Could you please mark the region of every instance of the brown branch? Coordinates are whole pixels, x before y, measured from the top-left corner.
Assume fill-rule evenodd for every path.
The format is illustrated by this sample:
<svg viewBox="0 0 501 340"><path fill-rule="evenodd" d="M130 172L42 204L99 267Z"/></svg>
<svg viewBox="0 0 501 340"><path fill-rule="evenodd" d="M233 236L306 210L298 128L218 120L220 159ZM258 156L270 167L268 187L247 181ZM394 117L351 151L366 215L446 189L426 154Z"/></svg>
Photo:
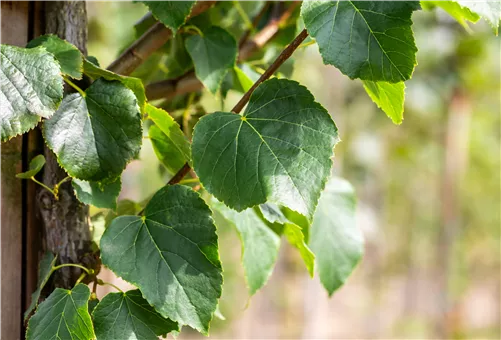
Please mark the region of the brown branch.
<svg viewBox="0 0 501 340"><path fill-rule="evenodd" d="M164 45L172 36L171 30L161 23L159 22L155 24L119 56L107 69L111 71L123 75L129 75L154 52ZM188 18L188 19L196 16L208 10L217 1L199 1L193 8Z"/></svg>
<svg viewBox="0 0 501 340"><path fill-rule="evenodd" d="M305 29L293 40L293 42L286 47L273 63L261 76L253 85L244 95L231 111L238 113L242 110L249 100L251 95L256 88L263 82L271 77L276 71L292 54L307 37L308 33Z"/></svg>
<svg viewBox="0 0 501 340"><path fill-rule="evenodd" d="M253 30L247 29L244 33L241 38L240 38L238 46L240 50L242 47L247 41L249 37L253 32L256 28L264 14L266 13L271 3L270 1L266 1L259 13L257 14L253 20L252 24Z"/></svg>
<svg viewBox="0 0 501 340"><path fill-rule="evenodd" d="M231 111L235 113L239 113L248 102L254 90L263 82L271 77L275 72L292 54L307 37L308 33L306 29L303 29L299 34L282 52L270 66L253 85L244 95ZM188 163L185 163L181 169L172 177L168 184L175 184L180 182L184 177L191 169Z"/></svg>
<svg viewBox="0 0 501 340"><path fill-rule="evenodd" d="M199 81L193 72L190 72L176 79L165 80L150 84L146 86L146 96L148 100L165 99L169 99L176 96L200 90L203 88L203 84ZM257 50L261 48L274 38L279 31L281 26L290 18L299 2L295 2L290 6L288 7L278 19L271 20L264 28L251 39L246 42L240 49L238 59L239 62L246 60Z"/></svg>

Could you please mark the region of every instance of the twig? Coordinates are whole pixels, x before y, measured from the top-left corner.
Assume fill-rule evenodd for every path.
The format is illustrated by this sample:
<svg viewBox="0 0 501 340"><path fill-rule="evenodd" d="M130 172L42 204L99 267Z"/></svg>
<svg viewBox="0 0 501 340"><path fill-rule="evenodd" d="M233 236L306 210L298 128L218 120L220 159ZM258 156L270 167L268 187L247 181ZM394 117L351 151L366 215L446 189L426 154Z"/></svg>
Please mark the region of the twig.
<svg viewBox="0 0 501 340"><path fill-rule="evenodd" d="M270 1L266 1L259 13L257 14L253 20L252 25L252 29L250 29L246 30L242 36L239 41L239 49L241 49L243 45L247 42L247 40L251 34L256 28L264 14L266 13L271 3Z"/></svg>
<svg viewBox="0 0 501 340"><path fill-rule="evenodd" d="M148 100L165 99L169 99L179 95L197 91L203 88L203 84L198 80L194 72L189 72L183 76L173 79L161 81L147 85L146 88L146 96ZM290 17L299 3L295 2L287 8L279 18L271 21L258 33L251 39L246 42L239 51L238 61L240 62L249 58L257 49L261 48L279 33L280 26L284 24Z"/></svg>
<svg viewBox="0 0 501 340"><path fill-rule="evenodd" d="M154 52L164 45L172 36L171 30L161 23L159 22L155 24L119 56L107 69L111 71L123 75L129 75ZM217 1L199 1L193 8L188 18L196 16L208 10Z"/></svg>
<svg viewBox="0 0 501 340"><path fill-rule="evenodd" d="M292 54L301 44L305 40L308 35L307 29L303 29L299 34L282 52L270 66L244 95L231 111L235 113L239 113L248 102L254 90L263 82L272 76L275 72ZM184 177L191 169L188 163L185 163L181 169L174 175L168 183L169 185L175 184L181 181Z"/></svg>
<svg viewBox="0 0 501 340"><path fill-rule="evenodd" d="M245 94L235 106L232 110L233 112L238 113L242 110L249 100L251 95L256 88L263 82L272 76L275 72L292 54L297 48L308 36L308 32L304 28L299 35L294 39L292 43L287 46L268 69L261 76Z"/></svg>

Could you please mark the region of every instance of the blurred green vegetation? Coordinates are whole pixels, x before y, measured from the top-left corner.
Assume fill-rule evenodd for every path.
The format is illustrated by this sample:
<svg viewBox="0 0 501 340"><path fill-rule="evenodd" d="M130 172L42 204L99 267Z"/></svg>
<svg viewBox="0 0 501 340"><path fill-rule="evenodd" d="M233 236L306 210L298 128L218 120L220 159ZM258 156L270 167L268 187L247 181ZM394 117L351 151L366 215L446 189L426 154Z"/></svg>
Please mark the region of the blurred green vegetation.
<svg viewBox="0 0 501 340"><path fill-rule="evenodd" d="M329 110L339 128L341 140L335 150L335 172L349 180L356 188L359 202L357 220L366 237L366 255L345 286L330 301L317 280L310 281L298 255L285 245L272 278L267 286L248 302L240 259L239 239L229 226L219 226L222 260L225 272L225 283L221 309L227 320L214 322L210 332L214 338L427 338L447 336L457 338L501 338L499 302L501 298L500 196L501 104L500 38L493 35L489 26L483 22L473 25L471 34L441 11L432 12L419 11L413 15L415 36L418 48L418 65L412 79L406 83L406 102L403 125L396 126L370 101L360 81L351 81L333 67L323 65L315 44L296 52L292 78L307 86L321 104ZM135 37L133 24L147 12L145 5L126 2L89 2L89 54L97 57L102 66L108 65ZM124 174L121 198L140 201L148 197L166 182L169 177L156 158L149 141L145 138L140 160L131 163ZM208 112L231 107L242 95L231 90L225 102L204 90L198 112ZM244 20L237 21L238 12L224 18L236 20L236 25L246 25ZM194 333L182 333L182 338L199 337ZM245 4L244 9L250 11L253 7Z"/></svg>

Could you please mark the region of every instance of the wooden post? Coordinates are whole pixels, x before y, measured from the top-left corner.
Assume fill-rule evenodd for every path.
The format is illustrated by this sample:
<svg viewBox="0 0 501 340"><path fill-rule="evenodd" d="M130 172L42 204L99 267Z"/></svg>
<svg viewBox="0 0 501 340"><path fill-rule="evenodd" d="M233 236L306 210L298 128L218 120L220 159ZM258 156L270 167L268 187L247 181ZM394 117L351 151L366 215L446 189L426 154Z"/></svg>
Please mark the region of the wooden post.
<svg viewBox="0 0 501 340"><path fill-rule="evenodd" d="M15 174L22 171L23 151L23 138L19 136L5 143L0 144L0 269L0 340L7 340L21 339L23 333L22 320L22 315L24 308L22 304L23 298L23 232L24 222L23 211L25 207L25 201L23 197L23 183L15 177ZM29 26L29 0L0 0L0 43L13 45L24 46L28 42Z"/></svg>

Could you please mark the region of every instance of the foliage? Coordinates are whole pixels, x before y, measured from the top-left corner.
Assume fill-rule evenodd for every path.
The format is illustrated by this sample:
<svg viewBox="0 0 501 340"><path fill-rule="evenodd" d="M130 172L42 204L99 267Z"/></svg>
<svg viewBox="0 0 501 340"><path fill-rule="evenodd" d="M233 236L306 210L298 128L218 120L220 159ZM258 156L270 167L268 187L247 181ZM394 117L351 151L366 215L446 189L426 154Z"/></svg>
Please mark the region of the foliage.
<svg viewBox="0 0 501 340"><path fill-rule="evenodd" d="M417 1L309 1L302 4L300 12L295 3L259 7L254 24L238 3L219 3L196 17L189 19L191 11L197 4L193 1L145 2L153 16L172 30L171 40L149 55L136 77L124 76L99 67L95 60L89 61L71 44L50 34L31 41L26 48L2 45L1 120L1 139L6 141L35 127L43 119L43 136L71 180L77 197L82 203L109 210L102 212L100 223L106 228L99 245L102 263L138 289L127 292L111 293L98 302L85 285L77 283L72 290L57 288L40 305L29 320L27 338L96 339L132 338L153 339L187 325L207 335L222 292L223 272L219 257L217 226L228 222L236 229L242 242L242 259L250 295L256 293L270 277L277 258L282 235L299 252L310 275L316 270L329 296L345 282L363 255L363 241L354 219L356 202L353 190L347 182L331 175L333 149L338 140L338 130L332 118L307 88L292 80L282 79L292 54L310 34L312 38L303 44L317 43L325 64L333 65L352 79L360 79L371 99L398 125L403 119L405 81L411 78L416 64L416 46L412 29L412 13L421 7ZM173 178L146 203L116 202L121 188L121 174L128 163L137 157L142 145L144 124L158 158ZM166 98L206 89L222 100L230 88L245 94L233 110L205 114L196 94L189 94L176 104L183 112L176 116L148 102L148 88L142 83L157 77L162 67L171 92ZM497 30L499 20L498 1L488 5L453 2L423 1L424 8L442 7L464 26L483 17ZM40 265L39 285L26 316L36 307L42 290L54 269L54 255L48 253ZM252 40L252 48L264 47L246 57L243 51L251 35L268 24L279 32L266 45ZM20 178L32 179L44 166L43 156L37 156ZM135 26L139 37L156 21L151 19ZM193 76L197 86L185 92L176 92ZM72 81L84 77L93 83L83 89ZM191 120L193 106L202 117L194 125ZM277 9L283 9L283 23L273 17ZM63 95L63 82L77 91ZM82 267L84 276L94 272L77 264L66 264ZM247 28L250 32L237 45L237 40ZM220 20L234 15L241 16L240 20ZM53 189L43 186L57 197L58 184ZM264 65L268 70L261 70L254 65ZM269 79L277 71L281 77ZM299 28L302 19L306 30Z"/></svg>

